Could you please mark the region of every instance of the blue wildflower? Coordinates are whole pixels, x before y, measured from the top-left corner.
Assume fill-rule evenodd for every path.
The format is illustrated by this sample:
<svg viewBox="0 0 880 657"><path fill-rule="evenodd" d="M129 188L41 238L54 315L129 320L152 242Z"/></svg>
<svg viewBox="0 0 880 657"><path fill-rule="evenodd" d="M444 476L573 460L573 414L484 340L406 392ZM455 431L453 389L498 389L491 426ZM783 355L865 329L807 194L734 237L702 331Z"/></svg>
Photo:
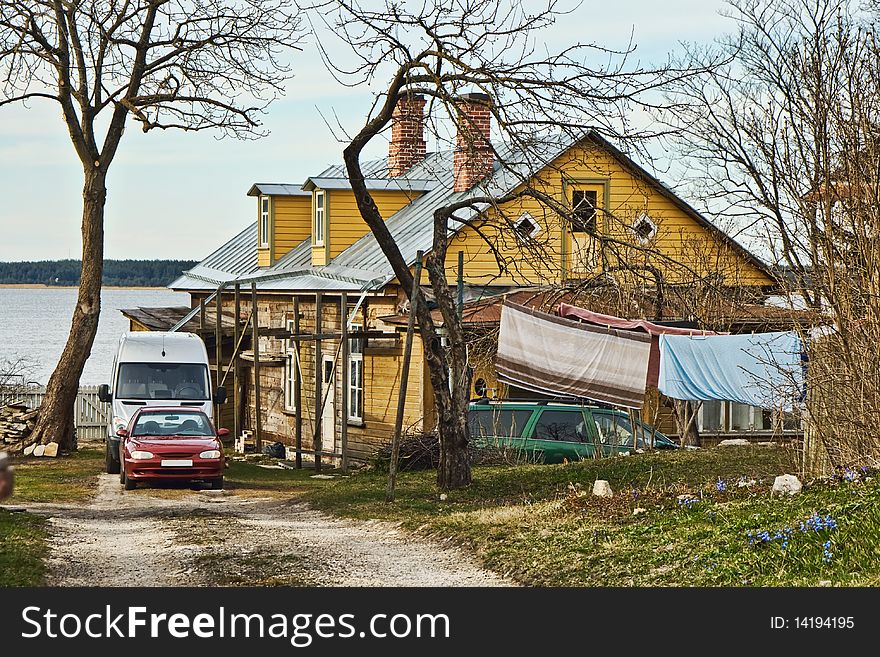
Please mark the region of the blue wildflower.
<svg viewBox="0 0 880 657"><path fill-rule="evenodd" d="M727 490L727 486L726 482L722 479L720 477L716 483L716 488L718 492L724 492Z"/></svg>
<svg viewBox="0 0 880 657"><path fill-rule="evenodd" d="M857 473L847 468L843 476L844 479L849 482L855 481L858 477Z"/></svg>
<svg viewBox="0 0 880 657"><path fill-rule="evenodd" d="M833 557L833 553L830 550L831 545L831 541L829 540L823 544L823 560L825 563L829 563Z"/></svg>

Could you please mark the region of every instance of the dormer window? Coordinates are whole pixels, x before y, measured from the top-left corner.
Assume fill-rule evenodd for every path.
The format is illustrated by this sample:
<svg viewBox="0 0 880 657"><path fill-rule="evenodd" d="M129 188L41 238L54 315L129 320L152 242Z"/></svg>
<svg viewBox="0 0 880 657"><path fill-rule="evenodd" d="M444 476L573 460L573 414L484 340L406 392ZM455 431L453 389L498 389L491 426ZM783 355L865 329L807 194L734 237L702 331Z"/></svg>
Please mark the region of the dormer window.
<svg viewBox="0 0 880 657"><path fill-rule="evenodd" d="M326 217L325 192L321 191L315 191L314 216L314 223L313 236L315 245L323 245L325 238Z"/></svg>
<svg viewBox="0 0 880 657"><path fill-rule="evenodd" d="M270 232L270 197L266 196L259 196L260 212L259 235L259 246L262 248L269 248Z"/></svg>

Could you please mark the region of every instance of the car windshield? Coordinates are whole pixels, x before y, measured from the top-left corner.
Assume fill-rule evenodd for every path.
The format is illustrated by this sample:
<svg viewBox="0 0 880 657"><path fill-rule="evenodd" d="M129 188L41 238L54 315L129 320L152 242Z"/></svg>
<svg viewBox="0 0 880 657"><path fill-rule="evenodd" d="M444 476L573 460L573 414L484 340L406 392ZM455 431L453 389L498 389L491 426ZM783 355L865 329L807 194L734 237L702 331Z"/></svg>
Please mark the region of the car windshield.
<svg viewBox="0 0 880 657"><path fill-rule="evenodd" d="M207 367L201 363L120 363L115 396L122 399L142 399L191 400L200 401L209 399L208 393L209 389Z"/></svg>
<svg viewBox="0 0 880 657"><path fill-rule="evenodd" d="M191 411L172 412L166 411L150 411L140 414L132 431L132 436L210 436L214 435L209 420L203 412Z"/></svg>

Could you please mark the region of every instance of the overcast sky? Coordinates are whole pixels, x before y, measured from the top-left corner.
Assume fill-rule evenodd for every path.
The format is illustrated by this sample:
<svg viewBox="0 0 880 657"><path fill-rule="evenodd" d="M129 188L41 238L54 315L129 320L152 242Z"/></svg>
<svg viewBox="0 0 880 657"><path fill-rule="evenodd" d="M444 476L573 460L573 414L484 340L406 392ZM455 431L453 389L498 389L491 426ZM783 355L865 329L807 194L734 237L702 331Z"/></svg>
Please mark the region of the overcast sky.
<svg viewBox="0 0 880 657"><path fill-rule="evenodd" d="M341 158L342 145L335 141L320 114L337 115L348 129L357 130L372 102L368 91L342 88L324 70L309 47L294 56L295 78L289 83L287 96L271 105L263 123L271 135L255 141L219 140L209 134L153 131L145 135L133 124L127 130L109 176L105 252L106 258L161 258L200 259L255 219L255 202L245 194L253 182L300 182ZM0 109L0 261L80 258L81 169L65 131L58 107L50 101L35 101L27 108L9 105ZM731 21L719 15L722 0L616 0L585 0L576 13L544 34L549 46L558 49L581 39L614 48L626 45L632 32L637 48L635 55L641 63L662 62L680 41L705 42L732 28ZM371 154L382 155L383 146L378 144Z"/></svg>

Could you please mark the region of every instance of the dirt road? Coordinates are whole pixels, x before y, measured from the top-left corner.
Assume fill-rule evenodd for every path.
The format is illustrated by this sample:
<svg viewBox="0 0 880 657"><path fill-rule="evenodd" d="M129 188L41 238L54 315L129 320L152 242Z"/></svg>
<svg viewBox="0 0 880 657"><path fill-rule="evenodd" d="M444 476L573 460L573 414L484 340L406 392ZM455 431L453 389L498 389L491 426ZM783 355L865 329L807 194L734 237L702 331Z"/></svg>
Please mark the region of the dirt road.
<svg viewBox="0 0 880 657"><path fill-rule="evenodd" d="M320 585L325 586L503 586L511 584L497 575L483 569L458 550L413 537L387 523L340 520L283 497L261 497L236 491L151 490L123 491L116 476L102 474L95 500L87 507L32 505L28 509L51 517L52 538L49 585L62 586Z"/></svg>

